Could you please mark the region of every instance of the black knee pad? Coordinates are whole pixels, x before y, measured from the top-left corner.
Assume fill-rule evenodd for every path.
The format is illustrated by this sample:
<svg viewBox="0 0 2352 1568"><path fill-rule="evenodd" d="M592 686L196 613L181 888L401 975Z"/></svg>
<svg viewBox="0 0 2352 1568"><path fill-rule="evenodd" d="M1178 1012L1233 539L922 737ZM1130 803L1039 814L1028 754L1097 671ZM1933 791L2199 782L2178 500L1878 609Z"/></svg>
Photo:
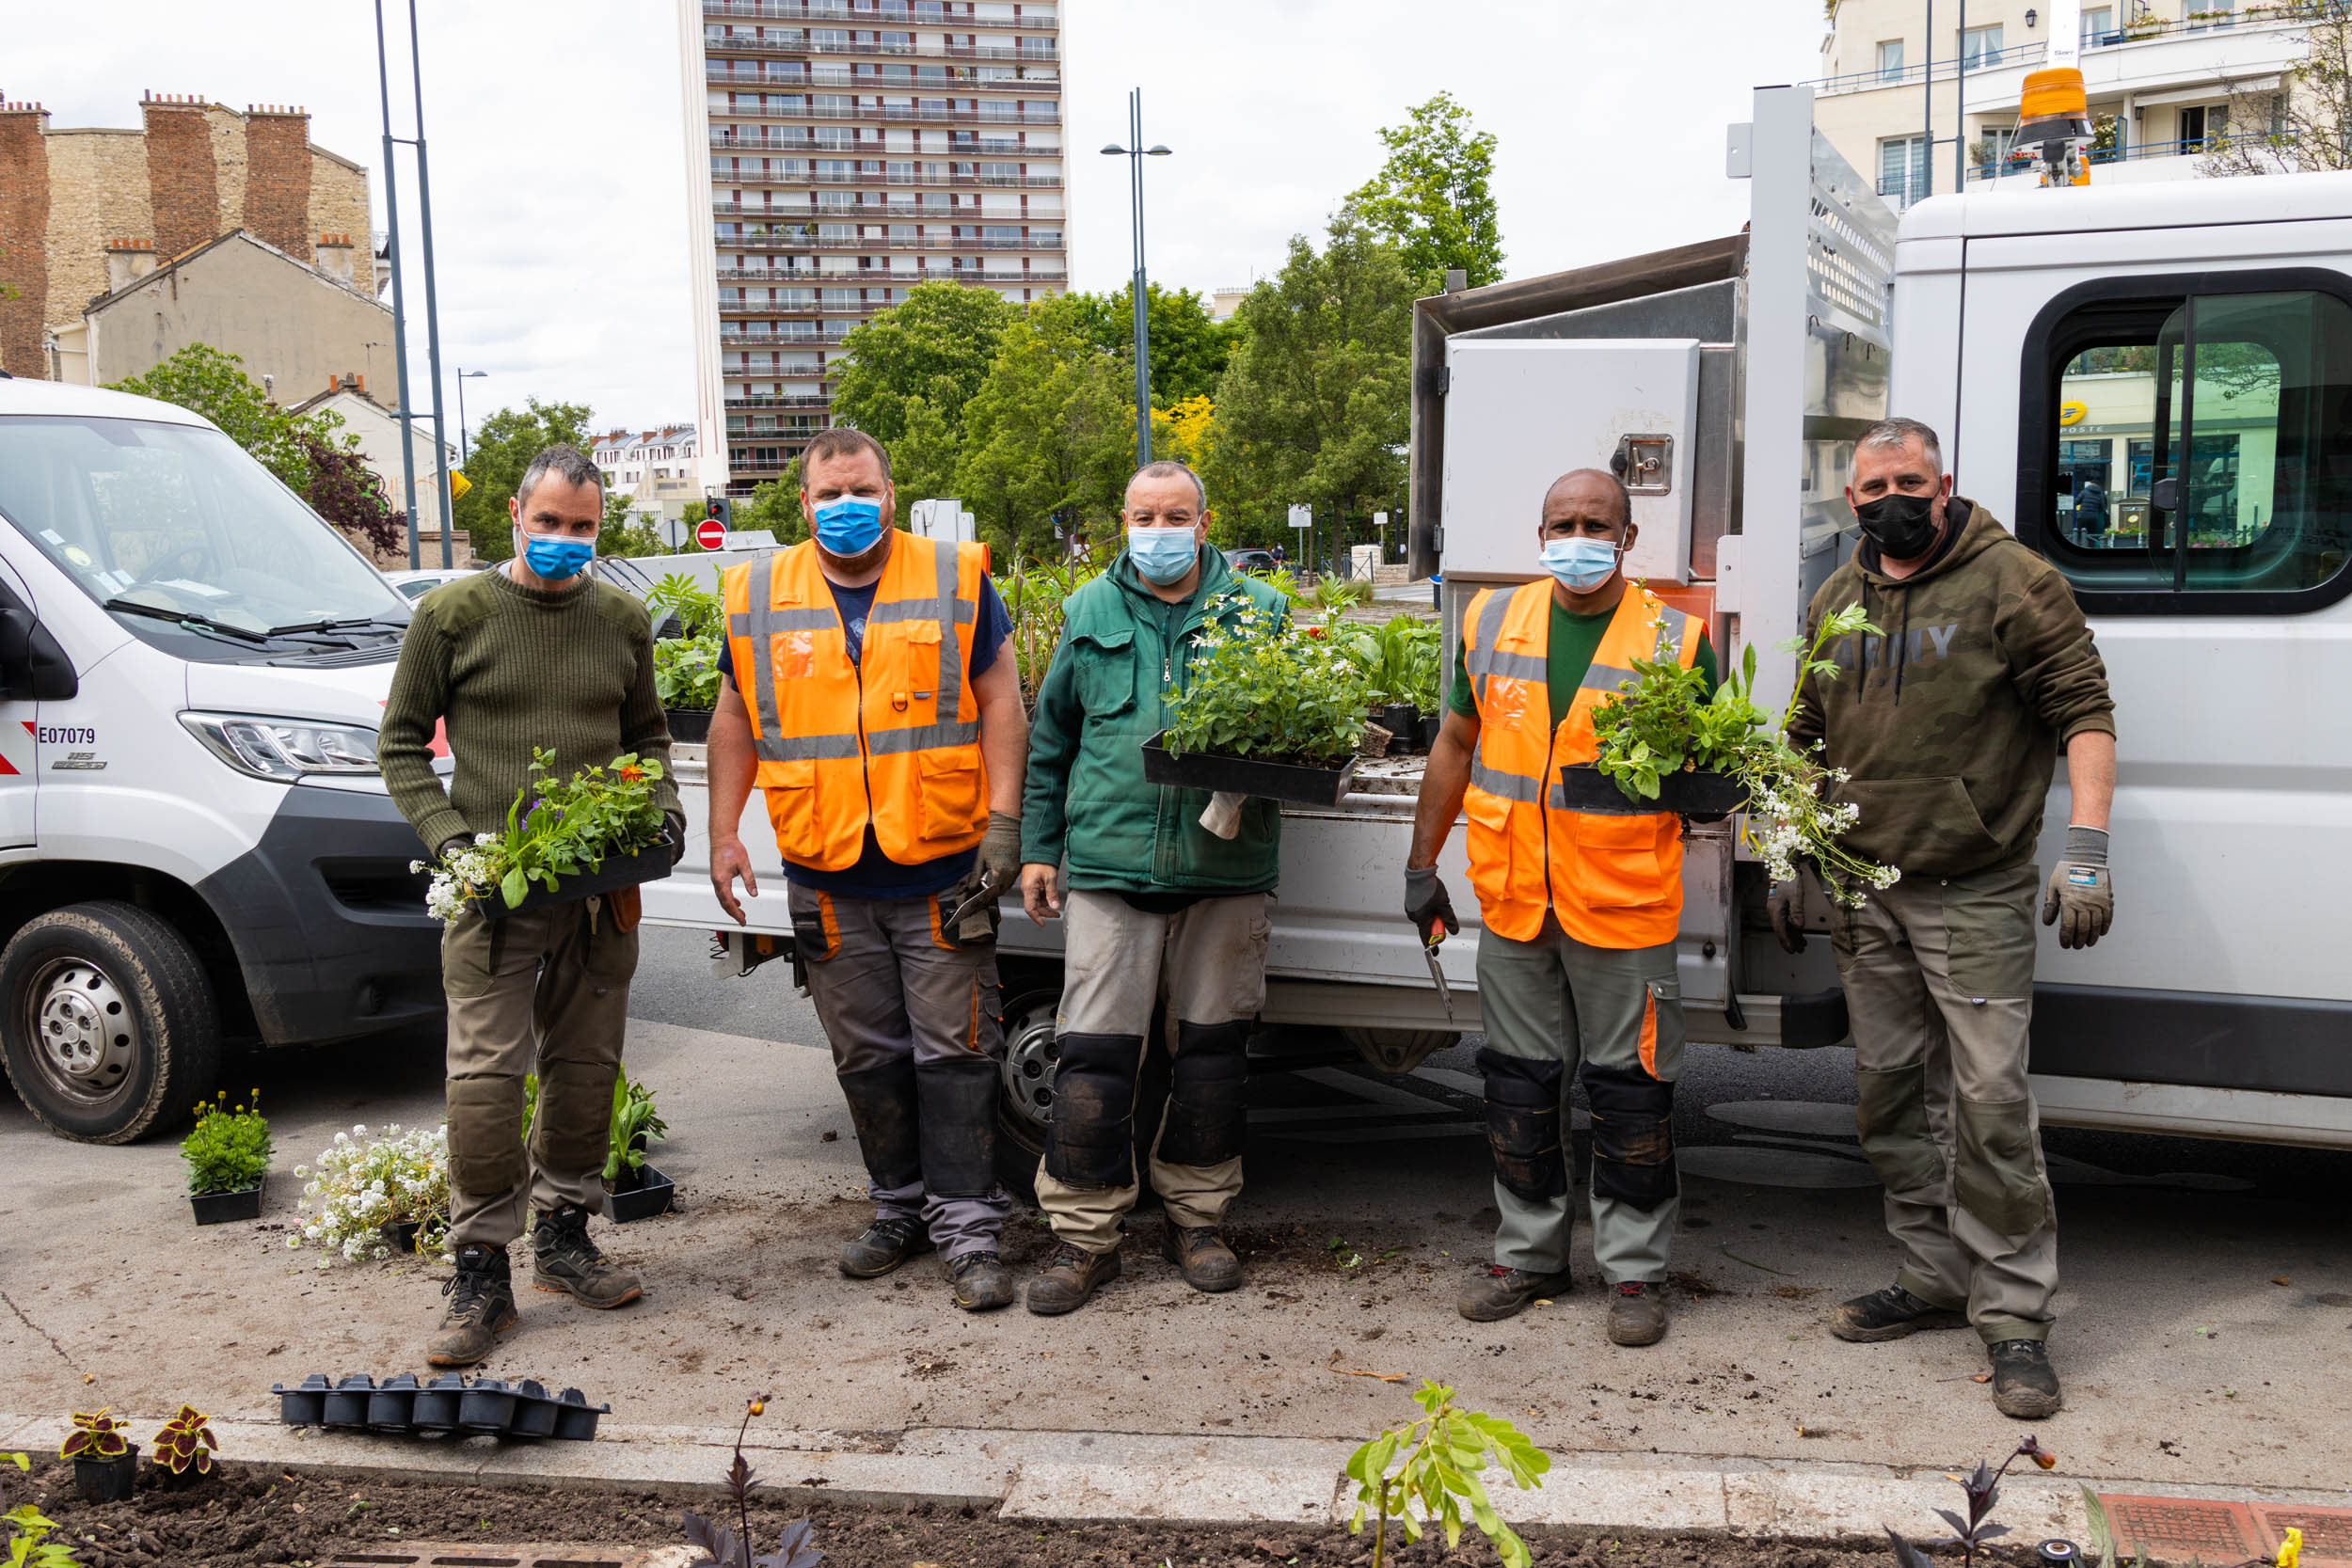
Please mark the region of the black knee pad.
<svg viewBox="0 0 2352 1568"><path fill-rule="evenodd" d="M1649 1212L1679 1195L1672 1134L1673 1084L1657 1080L1638 1069L1599 1069L1588 1063L1580 1074L1591 1106L1593 1124L1593 1193Z"/></svg>
<svg viewBox="0 0 2352 1568"><path fill-rule="evenodd" d="M911 1055L872 1068L836 1074L850 1107L860 1149L873 1184L886 1190L902 1190L915 1185L923 1177L918 1136L919 1117L914 1067Z"/></svg>
<svg viewBox="0 0 2352 1568"><path fill-rule="evenodd" d="M1210 1026L1177 1021L1177 1048L1170 1069L1170 1085L1157 1156L1168 1164L1207 1167L1241 1155L1246 1126L1247 1040L1253 1024L1247 1019Z"/></svg>
<svg viewBox="0 0 2352 1568"><path fill-rule="evenodd" d="M1484 1077L1486 1112L1490 1150L1498 1180L1514 1195L1528 1201L1546 1201L1568 1191L1567 1168L1561 1138L1561 1101L1565 1067L1561 1061L1518 1057L1486 1046L1475 1058Z"/></svg>
<svg viewBox="0 0 2352 1568"><path fill-rule="evenodd" d="M1144 1040L1139 1035L1070 1034L1057 1036L1058 1061L1051 1122L1043 1160L1044 1171L1057 1180L1076 1188L1118 1188L1135 1184L1134 1108Z"/></svg>
<svg viewBox="0 0 2352 1568"><path fill-rule="evenodd" d="M988 1057L977 1056L920 1064L914 1072L919 1106L919 1155L926 1193L934 1197L982 1197L995 1191L995 1104L998 1088L998 1065Z"/></svg>
<svg viewBox="0 0 2352 1568"><path fill-rule="evenodd" d="M565 1177L586 1172L602 1173L610 1149L611 1110L619 1064L552 1059L540 1062L539 1095L531 1142L532 1151L542 1168Z"/></svg>

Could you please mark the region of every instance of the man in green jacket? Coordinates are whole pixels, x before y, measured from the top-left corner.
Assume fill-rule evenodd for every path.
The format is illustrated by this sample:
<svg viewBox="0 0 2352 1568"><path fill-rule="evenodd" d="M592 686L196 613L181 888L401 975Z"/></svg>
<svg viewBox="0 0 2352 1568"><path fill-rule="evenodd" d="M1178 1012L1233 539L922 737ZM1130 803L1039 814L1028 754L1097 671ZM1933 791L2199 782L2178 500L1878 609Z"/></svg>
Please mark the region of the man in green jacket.
<svg viewBox="0 0 2352 1568"><path fill-rule="evenodd" d="M1805 677L1791 741L1822 744L1824 764L1840 772L1835 798L1860 812L1846 846L1901 873L1901 879L1833 914L1833 940L1855 1040L1860 1142L1884 1183L1886 1225L1904 1253L1894 1284L1840 1305L1831 1326L1840 1339L1873 1342L1969 1323L1988 1346L1995 1407L2012 1418L2042 1418L2061 1407L2059 1385L2045 1350L2057 1277L2055 1211L2027 1078L2036 893L2065 947L2089 946L2108 930L2112 910L2106 832L2115 775L2114 721L2104 666L2064 577L1952 489L1934 432L1912 419L1887 419L1858 438L1848 497L1864 531L1853 559L1824 582L1809 608L1808 639L1826 615L1859 602L1877 629L1833 645L1838 678ZM2044 889L2033 862L2059 748L2068 760L2070 819L2063 852ZM1789 952L1804 947L1796 887L1773 891L1772 923Z"/></svg>
<svg viewBox="0 0 2352 1568"><path fill-rule="evenodd" d="M1127 546L1109 570L1066 601L1064 633L1033 714L1022 829L1024 906L1032 920L1068 916L1054 1117L1036 1188L1059 1244L1025 1295L1032 1313L1068 1313L1120 1271L1120 1222L1137 1199L1134 1120L1137 1076L1162 991L1171 1018L1170 1096L1149 1165L1167 1214L1163 1252L1196 1290L1222 1292L1241 1284L1240 1263L1218 1228L1240 1186L1247 1037L1263 1001L1268 926L1263 904L1279 875L1279 808L1263 799L1245 801L1235 835L1220 839L1200 824L1209 793L1146 784L1139 745L1165 725L1165 698L1184 689L1199 637L1213 625L1231 626L1247 613L1282 618L1287 603L1271 586L1234 574L1206 538L1210 515L1199 477L1182 464L1160 461L1139 470L1125 494ZM1057 863L1068 860L1067 891L1057 894Z"/></svg>

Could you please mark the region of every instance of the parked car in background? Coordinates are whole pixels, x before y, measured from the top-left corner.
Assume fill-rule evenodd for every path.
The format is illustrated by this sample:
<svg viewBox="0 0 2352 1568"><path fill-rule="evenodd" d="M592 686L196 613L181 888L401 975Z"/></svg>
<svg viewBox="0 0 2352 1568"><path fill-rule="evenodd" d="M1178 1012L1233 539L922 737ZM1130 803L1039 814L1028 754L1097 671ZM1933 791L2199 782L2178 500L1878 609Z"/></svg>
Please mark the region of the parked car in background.
<svg viewBox="0 0 2352 1568"><path fill-rule="evenodd" d="M1223 551L1229 565L1234 571L1248 573L1270 572L1278 569L1279 563L1269 550L1254 547L1246 547Z"/></svg>
<svg viewBox="0 0 2352 1568"><path fill-rule="evenodd" d="M477 563L469 566L390 571L383 574L389 584L405 598L414 601L434 588L464 578L484 569L487 563Z"/></svg>

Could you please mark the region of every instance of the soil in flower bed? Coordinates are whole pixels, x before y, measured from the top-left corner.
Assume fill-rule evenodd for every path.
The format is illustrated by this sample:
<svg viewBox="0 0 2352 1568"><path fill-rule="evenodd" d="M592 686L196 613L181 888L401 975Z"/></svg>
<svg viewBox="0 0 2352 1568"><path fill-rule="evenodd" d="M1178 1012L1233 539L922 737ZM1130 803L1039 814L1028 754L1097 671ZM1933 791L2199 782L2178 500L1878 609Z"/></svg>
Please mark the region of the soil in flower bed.
<svg viewBox="0 0 2352 1568"><path fill-rule="evenodd" d="M166 1485L144 1469L133 1501L91 1507L74 1495L70 1465L37 1462L31 1477L0 1476L0 1502L36 1501L87 1568L228 1568L231 1565L304 1565L335 1552L396 1549L403 1540L491 1544L554 1541L617 1547L683 1544L677 1519L685 1507L714 1515L729 1506L722 1497L653 1491L478 1487L332 1479L229 1464L205 1480ZM898 1508L824 1503L790 1507L771 1498L754 1507L751 1523L761 1550L771 1550L785 1523L810 1516L829 1568L1357 1568L1370 1563L1371 1536L1284 1526L1216 1527L1128 1523L1082 1525L1001 1521L987 1511L930 1504ZM1622 1538L1539 1530L1527 1533L1537 1568L1889 1568L1889 1553L1702 1536ZM1485 1540L1471 1531L1451 1554L1433 1534L1416 1547L1391 1547L1388 1560L1403 1568L1496 1563ZM2026 1561L2030 1550L1991 1558L1994 1564Z"/></svg>

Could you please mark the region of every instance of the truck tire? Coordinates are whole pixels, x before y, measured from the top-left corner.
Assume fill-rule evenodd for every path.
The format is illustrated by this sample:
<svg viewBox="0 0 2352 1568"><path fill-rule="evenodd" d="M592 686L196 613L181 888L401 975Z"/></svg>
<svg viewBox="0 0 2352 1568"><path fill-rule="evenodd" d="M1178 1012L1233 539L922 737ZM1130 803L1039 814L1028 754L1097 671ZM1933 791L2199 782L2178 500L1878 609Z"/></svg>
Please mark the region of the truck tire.
<svg viewBox="0 0 2352 1568"><path fill-rule="evenodd" d="M38 1120L60 1136L82 1142L121 1144L179 1119L214 1091L221 1068L221 1032L213 986L191 946L170 925L135 905L112 900L83 903L48 911L23 926L0 952L0 1061L13 1088Z"/></svg>
<svg viewBox="0 0 2352 1568"><path fill-rule="evenodd" d="M1058 1059L1053 1024L1060 992L1057 987L1025 990L1008 999L1002 1018L1006 1051L997 1106L997 1174L1003 1186L1022 1201L1035 1203L1035 1182L1051 1120L1053 1082ZM1135 1122L1136 1165L1139 1178L1138 1211L1155 1207L1159 1199L1145 1176L1168 1092L1168 1062L1164 1049L1147 1050L1139 1075Z"/></svg>
<svg viewBox="0 0 2352 1568"><path fill-rule="evenodd" d="M1390 1075L1408 1074L1438 1050L1450 1048L1459 1042L1462 1037L1454 1031L1371 1028L1350 1025L1341 1030L1345 1040L1359 1051L1364 1062Z"/></svg>

